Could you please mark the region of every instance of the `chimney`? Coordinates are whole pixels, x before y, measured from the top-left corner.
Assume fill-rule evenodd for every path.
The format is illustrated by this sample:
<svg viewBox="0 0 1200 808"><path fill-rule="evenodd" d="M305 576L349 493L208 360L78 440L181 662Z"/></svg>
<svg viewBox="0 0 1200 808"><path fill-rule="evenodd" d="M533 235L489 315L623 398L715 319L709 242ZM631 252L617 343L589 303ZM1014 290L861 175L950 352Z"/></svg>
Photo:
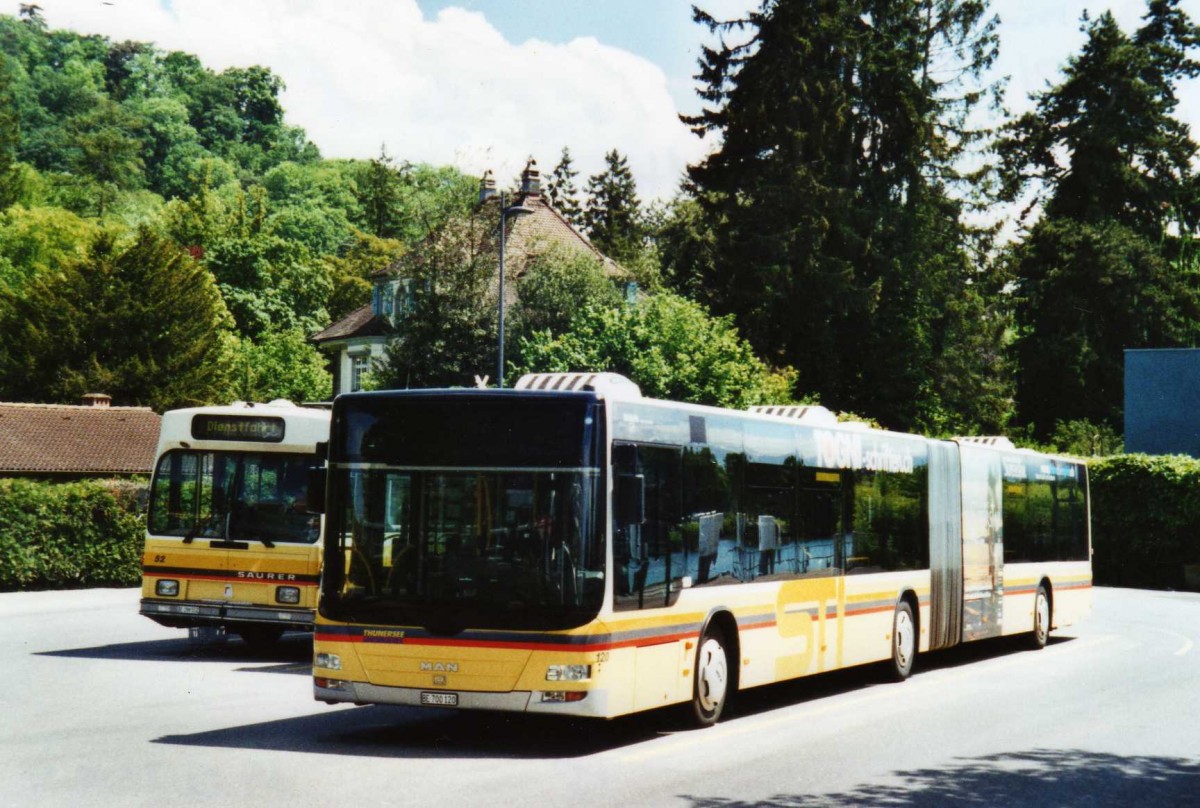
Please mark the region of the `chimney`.
<svg viewBox="0 0 1200 808"><path fill-rule="evenodd" d="M479 203L482 204L497 194L496 185L491 169L485 171L480 183L479 192Z"/></svg>
<svg viewBox="0 0 1200 808"><path fill-rule="evenodd" d="M83 395L83 405L86 406L104 408L110 407L112 399L110 395L99 393L91 393Z"/></svg>
<svg viewBox="0 0 1200 808"><path fill-rule="evenodd" d="M536 197L540 196L540 173L537 167L536 161L530 157L521 175L521 194L526 197Z"/></svg>

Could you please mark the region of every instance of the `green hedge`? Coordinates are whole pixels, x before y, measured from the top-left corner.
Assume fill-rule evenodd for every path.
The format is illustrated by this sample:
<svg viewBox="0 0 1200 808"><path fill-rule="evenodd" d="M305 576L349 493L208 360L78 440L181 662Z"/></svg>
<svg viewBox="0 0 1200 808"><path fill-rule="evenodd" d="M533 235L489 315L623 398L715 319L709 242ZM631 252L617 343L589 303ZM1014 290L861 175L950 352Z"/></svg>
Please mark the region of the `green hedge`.
<svg viewBox="0 0 1200 808"><path fill-rule="evenodd" d="M1200 564L1200 460L1184 456L1119 455L1092 461L1089 465L1092 503L1093 547L1093 570L1095 582L1101 585L1169 589L1196 588L1185 579L1185 566Z"/></svg>
<svg viewBox="0 0 1200 808"><path fill-rule="evenodd" d="M0 591L138 585L141 575L140 558L144 542L144 514L147 491L147 482L123 480L90 480L62 484L19 479L0 479Z"/></svg>

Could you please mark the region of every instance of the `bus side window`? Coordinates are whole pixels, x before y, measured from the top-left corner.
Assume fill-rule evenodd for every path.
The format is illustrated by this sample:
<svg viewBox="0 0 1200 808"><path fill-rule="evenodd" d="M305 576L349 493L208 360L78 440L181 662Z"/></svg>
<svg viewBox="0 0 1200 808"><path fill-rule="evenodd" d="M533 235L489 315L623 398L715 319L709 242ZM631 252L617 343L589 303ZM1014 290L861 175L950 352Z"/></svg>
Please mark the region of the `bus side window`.
<svg viewBox="0 0 1200 808"><path fill-rule="evenodd" d="M614 482L614 554L617 564L615 587L615 607L620 610L668 606L677 598L685 567L685 553L680 525L680 449L669 447L623 444L614 446L614 469L617 479L626 478L627 482ZM638 504L626 500L641 493L641 520L631 517Z"/></svg>

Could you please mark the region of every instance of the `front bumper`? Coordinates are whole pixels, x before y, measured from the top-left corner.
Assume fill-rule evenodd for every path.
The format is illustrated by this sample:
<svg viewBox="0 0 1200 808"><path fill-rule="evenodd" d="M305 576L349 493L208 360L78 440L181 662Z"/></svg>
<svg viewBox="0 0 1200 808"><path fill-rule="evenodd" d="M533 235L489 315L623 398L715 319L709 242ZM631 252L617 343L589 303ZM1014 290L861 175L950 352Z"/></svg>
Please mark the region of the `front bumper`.
<svg viewBox="0 0 1200 808"><path fill-rule="evenodd" d="M600 718L607 717L607 694L602 690L589 690L583 700L571 702L545 701L541 691L480 692L476 691L446 691L373 685L361 682L339 681L336 687L323 687L314 683L314 699L327 703L381 704L409 706L436 706L422 703L422 693L452 694L458 697L456 707L460 709L551 714Z"/></svg>
<svg viewBox="0 0 1200 808"><path fill-rule="evenodd" d="M209 625L232 625L240 623L268 624L287 627L292 630L312 631L314 624L314 613L312 609L260 606L241 604L222 604L206 602L168 600L142 598L139 613L167 627L180 628Z"/></svg>

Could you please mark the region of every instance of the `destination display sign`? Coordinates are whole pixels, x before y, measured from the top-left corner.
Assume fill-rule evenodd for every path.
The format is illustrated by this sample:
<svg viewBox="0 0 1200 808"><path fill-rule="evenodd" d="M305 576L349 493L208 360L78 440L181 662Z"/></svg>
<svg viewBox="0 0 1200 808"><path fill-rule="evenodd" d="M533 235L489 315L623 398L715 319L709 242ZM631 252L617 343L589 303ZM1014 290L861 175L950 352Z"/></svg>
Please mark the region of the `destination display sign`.
<svg viewBox="0 0 1200 808"><path fill-rule="evenodd" d="M193 417L191 430L193 439L205 440L251 442L282 442L285 435L285 421L280 417L237 415L197 414Z"/></svg>

